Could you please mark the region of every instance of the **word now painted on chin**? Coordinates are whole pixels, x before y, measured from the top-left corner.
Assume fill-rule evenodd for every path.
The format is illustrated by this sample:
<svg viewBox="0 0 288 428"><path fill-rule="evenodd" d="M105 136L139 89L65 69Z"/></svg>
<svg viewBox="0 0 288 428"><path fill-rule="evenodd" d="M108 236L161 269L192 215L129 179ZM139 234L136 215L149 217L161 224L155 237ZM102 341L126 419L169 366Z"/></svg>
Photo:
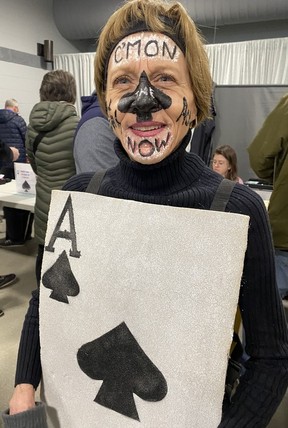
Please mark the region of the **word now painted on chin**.
<svg viewBox="0 0 288 428"><path fill-rule="evenodd" d="M120 64L127 61L145 59L164 59L172 61L177 61L181 51L178 47L172 40L167 37L160 37L154 36L153 38L147 36L142 38L137 37L129 36L117 45L114 51L113 59L115 65Z"/></svg>

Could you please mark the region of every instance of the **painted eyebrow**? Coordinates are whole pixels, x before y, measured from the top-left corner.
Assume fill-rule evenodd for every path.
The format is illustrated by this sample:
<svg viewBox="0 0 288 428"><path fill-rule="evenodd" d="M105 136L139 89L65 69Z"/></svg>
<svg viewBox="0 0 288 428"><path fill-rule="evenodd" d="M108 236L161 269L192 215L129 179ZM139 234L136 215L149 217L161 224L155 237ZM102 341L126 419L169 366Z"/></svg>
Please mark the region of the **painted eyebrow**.
<svg viewBox="0 0 288 428"><path fill-rule="evenodd" d="M111 78L115 79L116 76L116 78L122 76L120 75L125 75L133 77L134 76L139 76L143 70L140 69L135 72L135 68L134 64L130 63L127 63L115 68L113 66L113 70L110 73ZM158 74L164 75L177 73L180 67L173 62L170 63L172 64L167 66L167 63L164 68L163 65L157 65L154 67L149 67L149 75L154 76Z"/></svg>

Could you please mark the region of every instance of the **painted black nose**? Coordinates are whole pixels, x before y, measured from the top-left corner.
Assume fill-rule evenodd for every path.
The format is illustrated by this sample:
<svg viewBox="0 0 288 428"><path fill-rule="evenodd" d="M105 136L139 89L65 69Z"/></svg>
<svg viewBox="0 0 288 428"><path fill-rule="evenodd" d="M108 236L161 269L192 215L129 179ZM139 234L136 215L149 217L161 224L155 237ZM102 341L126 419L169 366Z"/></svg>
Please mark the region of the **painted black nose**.
<svg viewBox="0 0 288 428"><path fill-rule="evenodd" d="M171 103L171 98L158 89L151 85L146 73L143 71L140 76L139 83L134 92L124 95L120 100L118 106L119 111L125 113L129 112L137 115L137 121L141 121L152 120L152 113L156 112L162 109L166 109L170 107Z"/></svg>
<svg viewBox="0 0 288 428"><path fill-rule="evenodd" d="M139 84L135 91L134 98L131 103L131 109L133 113L138 114L139 112L143 112L150 113L158 111L162 109L162 108L157 98L155 98L152 87L147 77L143 71L140 77Z"/></svg>

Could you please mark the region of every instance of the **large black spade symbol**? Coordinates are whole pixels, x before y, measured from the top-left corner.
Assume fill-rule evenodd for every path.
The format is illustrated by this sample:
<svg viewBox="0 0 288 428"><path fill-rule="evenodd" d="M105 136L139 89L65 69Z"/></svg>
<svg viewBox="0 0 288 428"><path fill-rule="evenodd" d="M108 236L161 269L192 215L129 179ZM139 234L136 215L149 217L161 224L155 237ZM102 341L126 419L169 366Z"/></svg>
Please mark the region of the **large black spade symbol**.
<svg viewBox="0 0 288 428"><path fill-rule="evenodd" d="M78 363L83 372L92 379L104 380L94 401L117 412L134 419L139 420L138 414L134 400L133 393L134 393L144 400L153 402L162 400L167 395L167 384L163 375L147 356L141 348L124 322L95 340L85 344L78 350L77 357Z"/></svg>

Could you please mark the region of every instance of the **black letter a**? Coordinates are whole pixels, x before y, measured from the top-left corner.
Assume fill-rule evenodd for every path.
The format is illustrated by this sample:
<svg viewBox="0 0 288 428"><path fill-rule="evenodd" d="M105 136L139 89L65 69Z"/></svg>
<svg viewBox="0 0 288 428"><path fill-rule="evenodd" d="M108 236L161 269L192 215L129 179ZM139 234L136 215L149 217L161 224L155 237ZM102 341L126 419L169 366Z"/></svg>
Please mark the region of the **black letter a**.
<svg viewBox="0 0 288 428"><path fill-rule="evenodd" d="M77 249L76 237L76 233L74 219L71 195L69 195L55 228L53 232L50 240L48 246L45 247L45 250L52 252L54 252L54 245L57 238L63 238L69 240L71 240L72 248L69 252L70 256L79 258L81 253ZM66 230L62 231L60 229L65 216L68 211L69 216L70 232Z"/></svg>

